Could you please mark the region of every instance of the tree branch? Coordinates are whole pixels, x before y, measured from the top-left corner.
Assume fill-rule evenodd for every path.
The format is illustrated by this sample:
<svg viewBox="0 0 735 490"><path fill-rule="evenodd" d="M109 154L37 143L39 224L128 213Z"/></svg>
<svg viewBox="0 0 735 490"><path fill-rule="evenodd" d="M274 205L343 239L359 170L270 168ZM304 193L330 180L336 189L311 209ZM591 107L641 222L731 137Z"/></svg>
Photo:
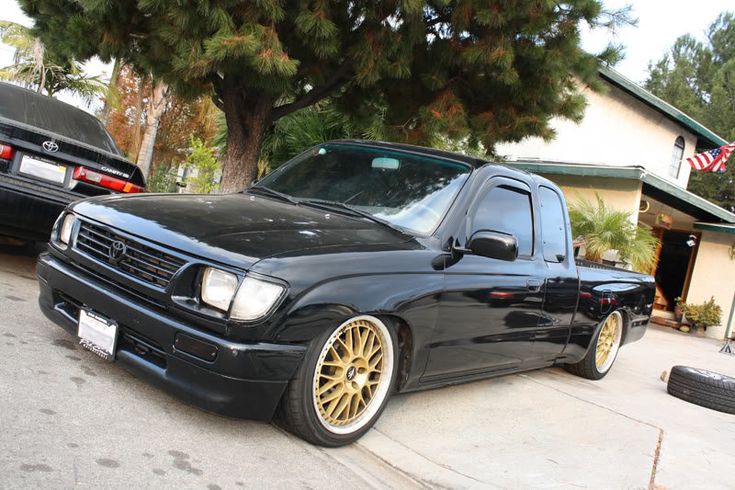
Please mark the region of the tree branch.
<svg viewBox="0 0 735 490"><path fill-rule="evenodd" d="M307 93L292 102L274 108L270 118L271 122L275 121L293 112L311 105L328 96L346 84L350 79L349 74L352 66L348 63L344 63L340 68L336 70L328 80L324 84L314 87Z"/></svg>

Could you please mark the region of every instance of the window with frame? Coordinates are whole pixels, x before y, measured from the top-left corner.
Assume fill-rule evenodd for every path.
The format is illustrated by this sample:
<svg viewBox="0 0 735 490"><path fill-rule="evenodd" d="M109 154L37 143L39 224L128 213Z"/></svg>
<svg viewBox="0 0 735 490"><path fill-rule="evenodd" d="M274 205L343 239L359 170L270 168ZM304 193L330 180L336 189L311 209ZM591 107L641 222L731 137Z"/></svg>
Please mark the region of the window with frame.
<svg viewBox="0 0 735 490"><path fill-rule="evenodd" d="M675 141L675 143L672 152L670 167L669 172L672 177L678 178L680 171L681 165L681 161L683 157L685 148L685 142L682 136L678 136Z"/></svg>
<svg viewBox="0 0 735 490"><path fill-rule="evenodd" d="M555 191L550 188L542 186L539 190L542 248L545 261L550 262L562 262L566 256L566 250L567 242L565 220L565 211L561 198Z"/></svg>
<svg viewBox="0 0 735 490"><path fill-rule="evenodd" d="M533 243L534 239L532 203L530 192L513 187L502 185L490 189L476 209L472 224L472 231L489 230L510 234L516 237L518 244L518 256L531 256L533 252Z"/></svg>

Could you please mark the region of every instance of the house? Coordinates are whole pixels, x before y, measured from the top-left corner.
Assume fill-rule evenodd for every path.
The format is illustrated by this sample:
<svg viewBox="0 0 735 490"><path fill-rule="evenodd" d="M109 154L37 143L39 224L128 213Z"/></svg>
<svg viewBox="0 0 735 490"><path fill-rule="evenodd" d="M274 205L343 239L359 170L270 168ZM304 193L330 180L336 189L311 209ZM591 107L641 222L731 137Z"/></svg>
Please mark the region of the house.
<svg viewBox="0 0 735 490"><path fill-rule="evenodd" d="M658 264L653 272L658 284L653 316L663 319L671 317L675 299L679 297L690 303L701 303L713 296L723 311L722 326L707 329L706 336L721 338L733 332L733 306L735 302L735 215L686 190L692 168L683 160L700 150L722 146L728 142L682 112L653 95L612 69L604 66L598 73L609 89L601 94L583 88L588 104L583 119L579 124L565 120L553 120L556 136L550 143L538 138L527 138L518 143L498 145L497 153L506 156L508 165L543 175L558 184L571 204L581 198L594 199L598 194L609 206L630 212L633 221L650 226L661 241Z"/></svg>

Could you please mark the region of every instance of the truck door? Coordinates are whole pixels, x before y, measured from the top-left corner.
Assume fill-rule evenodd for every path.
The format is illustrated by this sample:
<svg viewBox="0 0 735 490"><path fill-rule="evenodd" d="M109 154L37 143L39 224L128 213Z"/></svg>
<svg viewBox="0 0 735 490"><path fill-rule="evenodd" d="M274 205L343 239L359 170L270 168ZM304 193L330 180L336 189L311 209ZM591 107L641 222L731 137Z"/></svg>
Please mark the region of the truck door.
<svg viewBox="0 0 735 490"><path fill-rule="evenodd" d="M525 182L504 177L494 177L489 179L468 209L466 225L462 232L465 240L480 230L496 231L513 235L518 240L519 256L515 261L504 261L466 253L445 269L445 287L441 297L435 333L432 339L429 360L424 376L426 382L446 377L469 376L485 372L518 368L533 355L533 340L542 310L543 294L546 266L535 254L534 210L531 189Z"/></svg>
<svg viewBox="0 0 735 490"><path fill-rule="evenodd" d="M577 306L579 286L579 280L575 262L571 254L571 249L568 239L569 234L566 211L563 199L557 190L542 185L538 189L540 215L541 249L546 268L545 293L543 312L534 341L534 352L538 358L549 360L561 354L568 340L572 320Z"/></svg>

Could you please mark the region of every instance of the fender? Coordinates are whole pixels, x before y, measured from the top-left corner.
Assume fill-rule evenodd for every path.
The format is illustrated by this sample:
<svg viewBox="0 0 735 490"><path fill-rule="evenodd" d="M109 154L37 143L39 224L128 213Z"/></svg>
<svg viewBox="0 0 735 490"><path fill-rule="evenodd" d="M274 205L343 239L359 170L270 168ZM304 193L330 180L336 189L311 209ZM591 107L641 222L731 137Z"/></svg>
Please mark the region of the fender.
<svg viewBox="0 0 735 490"><path fill-rule="evenodd" d="M598 315L594 324L587 324L583 327L579 327L575 335L577 348L571 349L565 349L564 354L566 355L560 360L564 363L574 363L578 362L584 358L590 350L597 347L592 342L597 336L606 318L614 312L620 311L623 321L623 328L621 340L621 346L626 344L631 328L631 319L633 314L629 307L620 307L613 309L607 309L604 314ZM579 343L580 339L585 339L585 348L579 348Z"/></svg>
<svg viewBox="0 0 735 490"><path fill-rule="evenodd" d="M289 306L281 321L274 323L268 335L280 342L308 343L328 329L335 327L351 317L360 314L367 314L381 317L394 318L408 328L411 337L408 368L405 386L413 385L423 373L428 357L428 349L437 319L439 301L444 277L441 273L401 274L375 274L336 278L319 284L301 293ZM380 276L380 280L375 280L376 276Z"/></svg>

